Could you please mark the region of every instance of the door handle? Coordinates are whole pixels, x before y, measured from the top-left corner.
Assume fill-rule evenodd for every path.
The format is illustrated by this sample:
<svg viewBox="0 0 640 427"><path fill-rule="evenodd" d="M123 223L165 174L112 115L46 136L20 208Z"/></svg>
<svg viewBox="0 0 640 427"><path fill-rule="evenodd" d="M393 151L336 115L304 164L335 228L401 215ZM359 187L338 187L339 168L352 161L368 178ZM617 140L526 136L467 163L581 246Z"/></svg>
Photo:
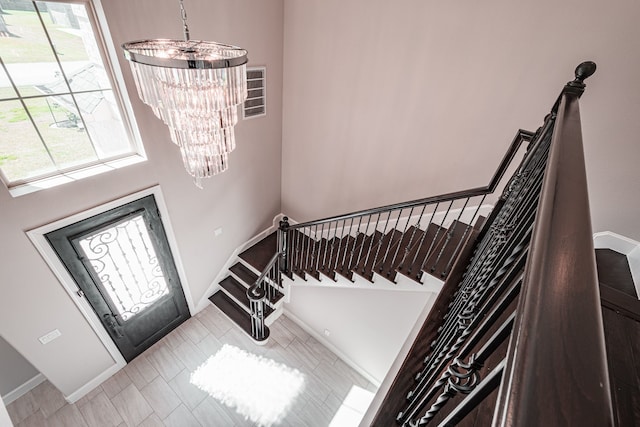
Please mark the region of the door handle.
<svg viewBox="0 0 640 427"><path fill-rule="evenodd" d="M118 338L122 338L123 336L121 332L119 330L118 325L113 314L109 313L105 313L103 316L104 322L109 328L114 335Z"/></svg>

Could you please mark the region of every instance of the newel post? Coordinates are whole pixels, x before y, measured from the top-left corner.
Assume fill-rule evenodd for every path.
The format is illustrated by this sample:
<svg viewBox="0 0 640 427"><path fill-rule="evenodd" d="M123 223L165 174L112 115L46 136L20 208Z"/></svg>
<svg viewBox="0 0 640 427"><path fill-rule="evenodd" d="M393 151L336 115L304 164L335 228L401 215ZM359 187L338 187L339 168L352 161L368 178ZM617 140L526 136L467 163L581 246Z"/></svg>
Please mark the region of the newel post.
<svg viewBox="0 0 640 427"><path fill-rule="evenodd" d="M247 296L250 302L252 338L258 342L266 340L267 337L264 320L264 300L266 293L260 286L260 282L258 282L247 290Z"/></svg>
<svg viewBox="0 0 640 427"><path fill-rule="evenodd" d="M280 252L282 261L279 265L280 265L280 271L285 274L289 275L289 268L288 251L289 247L288 236L288 232L290 225L288 221L288 217L285 216L279 223L278 236L278 251Z"/></svg>

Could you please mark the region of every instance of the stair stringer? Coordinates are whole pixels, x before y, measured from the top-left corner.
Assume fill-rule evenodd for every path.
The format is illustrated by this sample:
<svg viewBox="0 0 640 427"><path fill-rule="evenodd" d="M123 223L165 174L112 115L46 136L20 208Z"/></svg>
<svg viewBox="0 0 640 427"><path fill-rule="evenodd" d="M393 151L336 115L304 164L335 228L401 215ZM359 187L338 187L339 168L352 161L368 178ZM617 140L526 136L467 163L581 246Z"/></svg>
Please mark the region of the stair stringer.
<svg viewBox="0 0 640 427"><path fill-rule="evenodd" d="M422 275L422 284L418 283L406 276L401 274L397 275L395 283L375 273L372 282L356 274L353 275L354 282L338 274L335 281L321 274L319 280L307 275L308 279L304 280L294 275L294 280L284 275L283 279L285 290L285 297L282 299L289 303L290 291L291 286L310 286L336 288L363 289L371 289L401 291L419 291L424 292L439 293L444 283L445 282L427 273Z"/></svg>

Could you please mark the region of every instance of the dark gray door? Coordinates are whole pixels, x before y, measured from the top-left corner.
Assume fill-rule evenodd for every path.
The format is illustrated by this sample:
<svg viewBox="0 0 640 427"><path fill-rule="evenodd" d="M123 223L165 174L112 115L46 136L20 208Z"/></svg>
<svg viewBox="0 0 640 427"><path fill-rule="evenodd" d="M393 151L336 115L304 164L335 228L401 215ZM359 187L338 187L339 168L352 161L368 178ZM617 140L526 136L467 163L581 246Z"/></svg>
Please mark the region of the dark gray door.
<svg viewBox="0 0 640 427"><path fill-rule="evenodd" d="M187 319L190 315L172 255L153 195L146 197L49 233L45 236L93 308L125 359L129 362Z"/></svg>

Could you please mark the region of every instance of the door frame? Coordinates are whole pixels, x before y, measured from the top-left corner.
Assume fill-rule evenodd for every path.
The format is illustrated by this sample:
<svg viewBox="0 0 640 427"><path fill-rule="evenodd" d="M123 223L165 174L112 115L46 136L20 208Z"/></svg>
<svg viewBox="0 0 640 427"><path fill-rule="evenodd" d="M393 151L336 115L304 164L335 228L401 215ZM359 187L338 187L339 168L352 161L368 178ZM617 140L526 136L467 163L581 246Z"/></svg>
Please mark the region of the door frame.
<svg viewBox="0 0 640 427"><path fill-rule="evenodd" d="M101 382L126 365L126 362L86 298L78 295L79 288L70 274L60 260L56 252L46 239L45 234L134 201L149 195L154 195L157 206L160 212L160 216L175 263L177 271L186 300L190 315L196 314L195 306L179 251L166 204L160 186L156 185L75 214L27 231L27 235L43 258L71 299L78 308L103 344L115 362L115 366L104 373L106 377L98 376L95 380ZM87 387L96 387L87 383Z"/></svg>

